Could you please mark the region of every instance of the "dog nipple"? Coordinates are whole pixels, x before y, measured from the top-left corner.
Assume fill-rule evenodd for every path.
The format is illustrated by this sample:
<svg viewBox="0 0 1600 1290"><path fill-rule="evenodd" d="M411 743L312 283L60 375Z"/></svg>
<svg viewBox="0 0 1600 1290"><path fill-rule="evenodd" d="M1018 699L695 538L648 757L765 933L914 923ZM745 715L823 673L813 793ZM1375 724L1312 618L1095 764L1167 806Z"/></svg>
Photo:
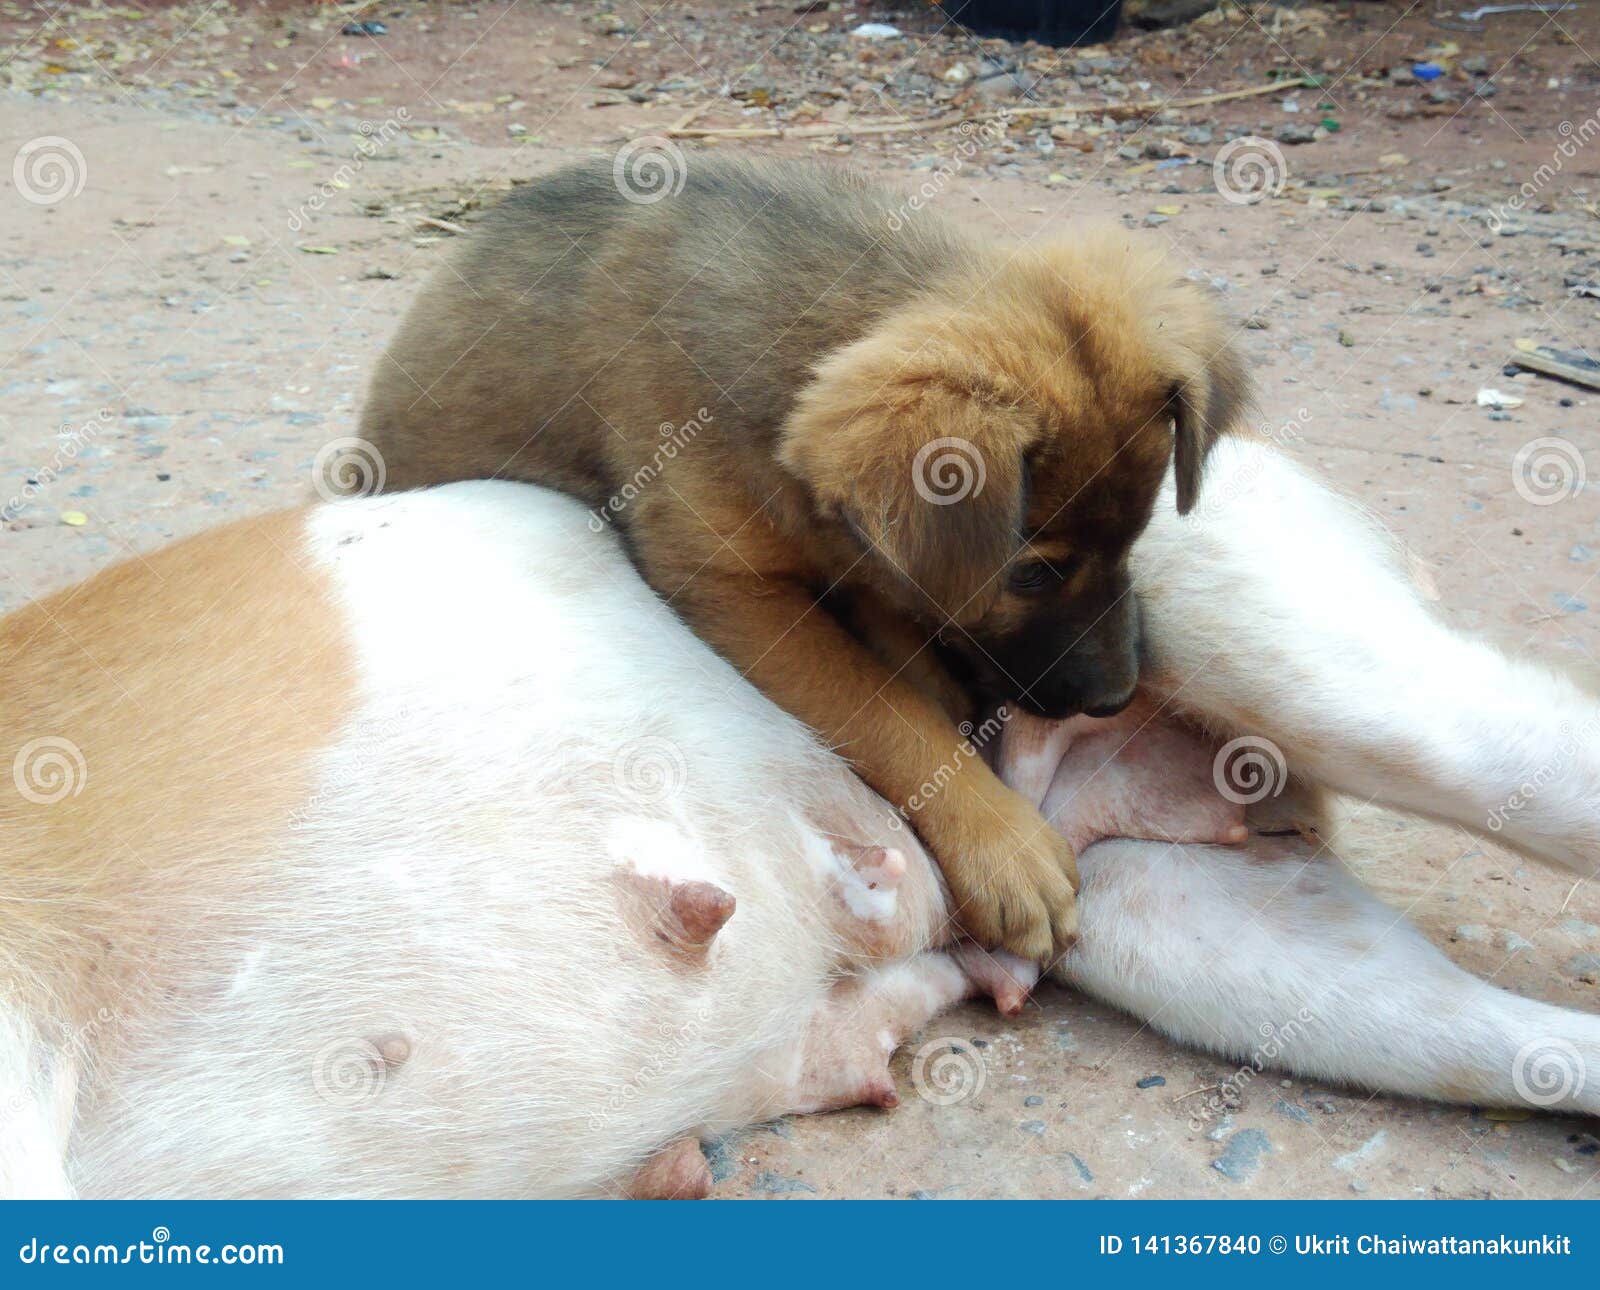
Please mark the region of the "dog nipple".
<svg viewBox="0 0 1600 1290"><path fill-rule="evenodd" d="M705 966L712 942L735 912L737 902L732 893L709 881L641 873L633 866L619 866L615 874L619 901L625 920L641 939L664 950L671 962L686 969Z"/></svg>
<svg viewBox="0 0 1600 1290"><path fill-rule="evenodd" d="M893 891L907 873L908 864L904 853L897 849L878 846L865 848L855 866L869 890Z"/></svg>
<svg viewBox="0 0 1600 1290"><path fill-rule="evenodd" d="M670 909L682 932L682 940L689 945L707 945L735 912L736 901L732 894L711 883L702 881L685 881L671 883Z"/></svg>
<svg viewBox="0 0 1600 1290"><path fill-rule="evenodd" d="M834 852L852 867L867 890L887 892L895 890L907 872L908 862L905 853L896 848L851 843L835 837L829 840Z"/></svg>

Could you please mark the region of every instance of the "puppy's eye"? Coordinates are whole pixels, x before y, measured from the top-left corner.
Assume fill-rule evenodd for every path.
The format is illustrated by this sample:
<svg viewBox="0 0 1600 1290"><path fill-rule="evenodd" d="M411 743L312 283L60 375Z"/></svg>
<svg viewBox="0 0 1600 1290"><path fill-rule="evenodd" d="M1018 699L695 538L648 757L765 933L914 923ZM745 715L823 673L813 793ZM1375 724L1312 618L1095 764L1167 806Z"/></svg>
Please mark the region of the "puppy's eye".
<svg viewBox="0 0 1600 1290"><path fill-rule="evenodd" d="M1037 593L1058 581L1055 572L1046 561L1027 561L1013 567L1008 578L1008 586L1014 592L1021 594Z"/></svg>

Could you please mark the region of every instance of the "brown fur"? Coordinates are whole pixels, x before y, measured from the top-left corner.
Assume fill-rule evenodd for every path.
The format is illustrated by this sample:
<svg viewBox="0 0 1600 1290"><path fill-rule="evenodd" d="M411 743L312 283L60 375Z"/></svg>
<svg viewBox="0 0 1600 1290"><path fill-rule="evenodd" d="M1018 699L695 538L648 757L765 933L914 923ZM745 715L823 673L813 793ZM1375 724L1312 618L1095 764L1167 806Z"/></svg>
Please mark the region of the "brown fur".
<svg viewBox="0 0 1600 1290"><path fill-rule="evenodd" d="M955 723L974 702L1013 699L1042 714L1116 710L1132 695L1139 633L1124 557L1149 517L1176 438L1179 507L1192 505L1207 447L1239 412L1244 375L1208 302L1153 248L1117 230L1084 230L1037 250L994 248L843 173L790 163L755 166L695 156L682 191L652 204L625 201L607 165L566 169L517 192L421 294L374 376L361 433L378 445L394 488L497 475L550 484L594 507L593 526L618 526L646 579L711 643L769 695L838 746L876 790L903 808L943 864L962 923L978 938L1041 959L1074 935L1075 858L1032 807L965 751ZM946 505L937 459L937 440L952 440L984 482Z"/></svg>
<svg viewBox="0 0 1600 1290"><path fill-rule="evenodd" d="M322 576L305 565L299 512L236 523L127 562L0 619L0 934L12 999L72 1051L103 1058L119 1029L167 988L174 957L203 951L199 928L212 928L255 863L282 839L286 819L309 794L314 750L330 742L350 705L348 651ZM16 767L23 749L41 737L68 741L83 757L66 781L31 780ZM58 800L29 800L21 785L45 788Z"/></svg>

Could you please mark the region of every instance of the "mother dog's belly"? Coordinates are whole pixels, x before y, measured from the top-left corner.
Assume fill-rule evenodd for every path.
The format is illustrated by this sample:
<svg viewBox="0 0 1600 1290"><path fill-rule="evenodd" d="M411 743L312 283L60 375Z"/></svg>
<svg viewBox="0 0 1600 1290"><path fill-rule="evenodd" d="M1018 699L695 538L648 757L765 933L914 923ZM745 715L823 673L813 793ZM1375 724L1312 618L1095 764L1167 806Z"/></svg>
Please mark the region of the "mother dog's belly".
<svg viewBox="0 0 1600 1290"><path fill-rule="evenodd" d="M82 1194L564 1195L596 1191L677 1133L742 1123L775 1112L806 1023L839 969L927 944L939 927L943 896L931 865L881 800L679 624L640 581L614 543L590 533L578 504L529 486L479 483L307 511L304 541L335 603L294 605L294 613L338 617L348 633L350 711L313 756L310 790L268 844L234 861L224 908L176 898L171 922L151 932L165 988L100 1044L74 1135L70 1171ZM699 959L672 952L634 918L633 877L708 882L734 896L738 908ZM896 892L873 888L859 853L874 843L899 848L909 867ZM157 877L181 890L182 872Z"/></svg>

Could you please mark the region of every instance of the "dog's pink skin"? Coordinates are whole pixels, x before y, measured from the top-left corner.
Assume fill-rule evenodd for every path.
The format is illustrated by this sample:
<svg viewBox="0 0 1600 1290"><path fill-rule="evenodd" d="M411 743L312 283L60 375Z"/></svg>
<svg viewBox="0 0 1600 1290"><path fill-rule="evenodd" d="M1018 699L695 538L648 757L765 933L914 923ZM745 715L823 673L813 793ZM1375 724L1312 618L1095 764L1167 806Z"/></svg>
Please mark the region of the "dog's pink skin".
<svg viewBox="0 0 1600 1290"><path fill-rule="evenodd" d="M950 953L979 992L991 995L1001 1015L1015 1016L1021 1013L1031 991L1041 977L1041 967L1004 950L986 950L970 941L957 943Z"/></svg>
<svg viewBox="0 0 1600 1290"><path fill-rule="evenodd" d="M623 1194L629 1199L652 1200L703 1199L709 1194L713 1184L711 1171L696 1138L688 1136L675 1140L645 1162L627 1184Z"/></svg>
<svg viewBox="0 0 1600 1290"><path fill-rule="evenodd" d="M1120 837L1172 842L1236 844L1247 839L1243 806L1221 795L1214 775L1215 747L1206 739L1163 715L1143 696L1114 718L1100 719L1081 716L1053 723L1018 712L1010 715L1002 740L999 770L1006 782L1035 801L1044 815L1079 852L1098 840Z"/></svg>

